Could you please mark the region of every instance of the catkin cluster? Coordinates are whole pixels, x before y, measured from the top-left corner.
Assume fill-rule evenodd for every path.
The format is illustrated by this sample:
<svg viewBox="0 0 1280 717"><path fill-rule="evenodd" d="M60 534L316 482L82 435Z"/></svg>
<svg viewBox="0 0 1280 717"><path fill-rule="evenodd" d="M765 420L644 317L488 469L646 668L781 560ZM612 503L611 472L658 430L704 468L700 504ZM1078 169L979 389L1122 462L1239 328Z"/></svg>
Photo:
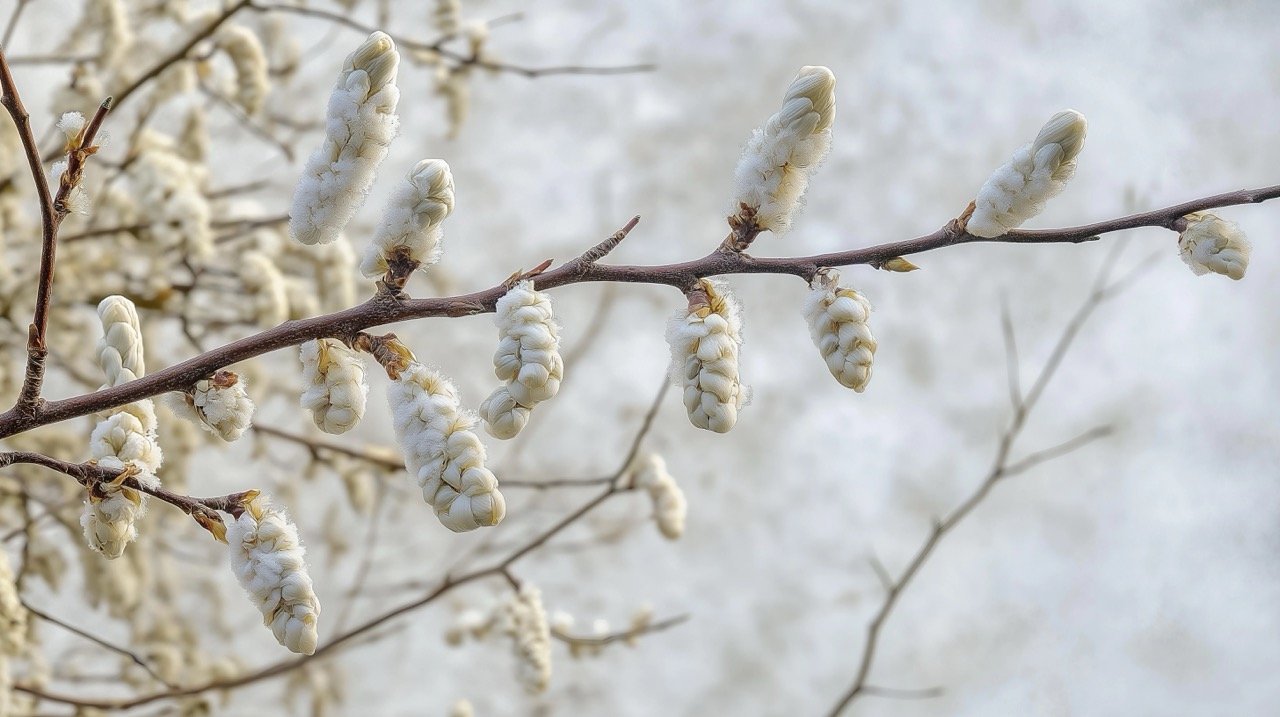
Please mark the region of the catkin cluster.
<svg viewBox="0 0 1280 717"><path fill-rule="evenodd" d="M835 98L835 77L828 68L807 65L801 69L784 96L782 108L755 131L738 164L735 174L734 211L746 210L759 228L781 234L787 230L806 190L810 174L825 157L830 148Z"/></svg>
<svg viewBox="0 0 1280 717"><path fill-rule="evenodd" d="M385 157L398 126L398 118L395 112L400 95L395 83L399 57L392 39L382 32L375 32L347 58L330 98L327 113L326 136L322 144L310 157L295 191L290 218L290 234L302 244L324 244L334 241L363 202L373 181L375 171Z"/></svg>
<svg viewBox="0 0 1280 717"><path fill-rule="evenodd" d="M1083 147L1087 126L1084 116L1073 110L1066 110L1056 114L1043 126L1033 142L1020 148L1006 164L997 169L980 189L975 202L975 208L967 223L967 231L974 236L989 238L1002 236L1041 212L1046 201L1059 194L1075 173L1077 156Z"/></svg>
<svg viewBox="0 0 1280 717"><path fill-rule="evenodd" d="M342 434L354 427L364 415L368 390L363 362L358 354L336 339L321 339L304 342L299 348L305 386L300 402L311 414L314 422L322 431L332 434Z"/></svg>
<svg viewBox="0 0 1280 717"><path fill-rule="evenodd" d="M442 524L456 533L498 524L505 515L505 502L493 473L484 465L485 450L474 430L476 419L460 410L460 400L456 389L448 379L412 360L394 376L388 387L388 400L393 413L394 427L405 457L406 469L422 489L424 500L431 505Z"/></svg>
<svg viewBox="0 0 1280 717"><path fill-rule="evenodd" d="M681 537L684 531L687 512L687 504L683 492L668 471L664 459L658 454L648 454L640 459L634 472L634 483L636 487L646 490L653 504L655 521L661 533L669 540L675 540Z"/></svg>
<svg viewBox="0 0 1280 717"><path fill-rule="evenodd" d="M386 274L393 262L403 262L414 268L424 268L438 262L441 251L441 225L454 209L454 190L453 179L447 162L437 159L420 161L409 174L406 181L398 186L391 198L371 243L367 248L360 264L360 270L366 277L375 278Z"/></svg>
<svg viewBox="0 0 1280 717"><path fill-rule="evenodd" d="M1207 212L1189 214L1184 218L1186 226L1179 235L1179 247L1181 259L1198 275L1213 272L1238 280L1244 278L1251 251L1251 243L1238 225Z"/></svg>
<svg viewBox="0 0 1280 717"><path fill-rule="evenodd" d="M495 321L499 330L499 344L494 356L495 375L508 384L497 389L481 403L480 413L490 434L502 439L512 438L523 429L534 406L555 396L563 378L563 361L559 352L559 337L549 296L535 290L532 280L525 280L513 286L496 304Z"/></svg>
<svg viewBox="0 0 1280 717"><path fill-rule="evenodd" d="M816 275L804 306L804 312L814 344L819 350L831 373L841 385L862 393L870 381L873 357L878 345L867 323L871 308L869 301L855 290L838 286L839 273L830 268Z"/></svg>
<svg viewBox="0 0 1280 717"><path fill-rule="evenodd" d="M746 401L746 389L739 381L739 353L742 341L739 307L725 284L702 278L699 290L691 293L688 310L679 312L669 320L666 337L672 353L674 376L683 386L683 400L693 426L721 433L729 431L735 425L738 411Z"/></svg>
<svg viewBox="0 0 1280 717"><path fill-rule="evenodd" d="M321 607L306 568L304 549L295 526L281 509L272 506L265 497L255 496L244 502L243 511L229 527L227 534L232 569L242 587L259 610L279 643L295 653L313 654L317 645L317 622Z"/></svg>

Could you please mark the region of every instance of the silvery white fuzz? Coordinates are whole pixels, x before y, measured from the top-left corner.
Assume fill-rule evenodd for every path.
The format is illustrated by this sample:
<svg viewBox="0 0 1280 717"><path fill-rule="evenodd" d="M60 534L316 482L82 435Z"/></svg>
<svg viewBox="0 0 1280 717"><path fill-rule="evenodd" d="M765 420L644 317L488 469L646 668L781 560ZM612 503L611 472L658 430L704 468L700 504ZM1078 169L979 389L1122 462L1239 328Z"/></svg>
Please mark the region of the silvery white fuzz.
<svg viewBox="0 0 1280 717"><path fill-rule="evenodd" d="M869 301L855 290L838 286L839 273L831 268L817 274L811 285L811 290L804 304L804 312L814 344L819 350L831 373L841 385L862 393L871 378L873 357L878 345L867 323L871 308Z"/></svg>
<svg viewBox="0 0 1280 717"><path fill-rule="evenodd" d="M385 157L398 126L395 110L400 96L395 82L399 56L390 37L381 32L375 32L347 58L330 98L327 113L326 136L322 144L310 157L295 191L290 218L290 234L302 244L329 243L336 238L363 202L373 181L376 169Z"/></svg>
<svg viewBox="0 0 1280 717"><path fill-rule="evenodd" d="M1197 275L1213 272L1238 280L1244 278L1251 251L1251 242L1237 224L1206 212L1189 214L1184 218L1187 223L1179 238L1179 248L1182 259Z"/></svg>
<svg viewBox="0 0 1280 717"><path fill-rule="evenodd" d="M498 524L505 515L505 502L493 473L484 466L485 450L474 430L476 422L474 416L461 412L459 397L455 387L446 378L416 362L411 362L388 383L388 398L393 414L393 424L404 454L406 468L422 489L424 500L431 505L442 524L456 533Z"/></svg>
<svg viewBox="0 0 1280 717"><path fill-rule="evenodd" d="M318 339L301 344L300 351L305 388L301 398L302 406L310 412L317 427L329 434L341 434L353 428L364 415L368 390L363 362L358 354L336 339Z"/></svg>
<svg viewBox="0 0 1280 717"><path fill-rule="evenodd" d="M997 169L980 189L975 202L975 209L967 222L967 231L974 236L988 238L1004 235L1041 212L1046 201L1060 193L1074 174L1077 156L1083 147L1087 126L1084 116L1073 110L1065 110L1054 115L1042 128L1033 142L1020 148L1006 164Z"/></svg>
<svg viewBox="0 0 1280 717"><path fill-rule="evenodd" d="M424 268L437 262L440 256L441 224L454 209L454 183L448 164L439 158L420 161L408 175L406 182L399 184L391 197L371 243L366 249L359 268L366 277L375 278L387 273L391 261L396 260L411 262L418 268Z"/></svg>
<svg viewBox="0 0 1280 717"><path fill-rule="evenodd" d="M495 320L499 330L499 344L494 356L495 375L508 384L494 391L480 406L480 413L490 434L502 439L514 437L527 423L530 410L539 403L555 396L563 378L563 361L559 351L559 336L549 295L535 290L533 282L526 279L513 287L496 303Z"/></svg>
<svg viewBox="0 0 1280 717"><path fill-rule="evenodd" d="M682 536L684 529L687 512L687 504L683 492L668 471L664 460L658 454L649 454L641 459L635 472L635 486L647 490L653 504L655 521L661 533L669 540L676 540Z"/></svg>
<svg viewBox="0 0 1280 717"><path fill-rule="evenodd" d="M780 110L755 131L738 164L735 173L734 213L744 207L753 213L756 225L779 235L787 230L806 190L810 174L825 157L830 147L835 97L835 77L828 68L817 66L807 66L802 68L787 90Z"/></svg>
<svg viewBox="0 0 1280 717"><path fill-rule="evenodd" d="M539 589L527 582L503 605L500 616L503 629L512 639L513 647L517 660L517 677L528 693L541 693L548 687L551 675L550 632Z"/></svg>
<svg viewBox="0 0 1280 717"><path fill-rule="evenodd" d="M739 381L739 353L742 341L739 307L724 283L701 279L699 291L691 295L689 309L677 313L669 320L666 336L672 353L673 373L683 386L683 399L691 422L697 427L721 433L729 431L735 425L738 411L746 401L746 389Z"/></svg>
<svg viewBox="0 0 1280 717"><path fill-rule="evenodd" d="M232 569L242 587L259 610L279 643L295 653L313 654L318 643L317 622L321 608L306 567L304 549L295 526L282 509L276 508L264 496L255 496L244 503L243 511L228 528L227 535Z"/></svg>

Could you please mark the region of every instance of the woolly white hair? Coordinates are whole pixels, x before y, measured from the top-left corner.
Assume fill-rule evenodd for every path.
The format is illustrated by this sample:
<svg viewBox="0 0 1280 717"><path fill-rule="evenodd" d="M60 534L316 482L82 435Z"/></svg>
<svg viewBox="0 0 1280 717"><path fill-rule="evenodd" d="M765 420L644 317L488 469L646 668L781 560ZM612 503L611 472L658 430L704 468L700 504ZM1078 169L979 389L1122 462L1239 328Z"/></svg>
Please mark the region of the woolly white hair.
<svg viewBox="0 0 1280 717"><path fill-rule="evenodd" d="M306 386L301 397L302 406L310 412L317 427L329 434L341 434L353 428L364 415L368 390L363 363L359 355L336 339L321 339L304 342L300 348L300 357L303 369L303 380Z"/></svg>
<svg viewBox="0 0 1280 717"><path fill-rule="evenodd" d="M855 290L838 286L839 274L832 269L816 277L804 306L804 312L813 342L819 350L831 373L840 384L857 392L864 391L871 377L873 359L877 343L868 325L868 319L871 309L870 302Z"/></svg>
<svg viewBox="0 0 1280 717"><path fill-rule="evenodd" d="M817 66L807 66L802 68L787 90L781 109L753 134L737 166L735 174L734 214L742 205L754 211L756 225L780 235L787 230L806 190L810 174L825 157L830 148L835 96L835 77L828 68Z"/></svg>
<svg viewBox="0 0 1280 717"><path fill-rule="evenodd" d="M1062 191L1075 172L1077 156L1083 147L1087 126L1084 116L1073 110L1065 110L1054 115L1042 128L1033 142L1019 149L1007 163L996 170L981 188L975 201L975 209L967 222L967 231L974 236L990 238L1005 234L1041 212L1046 202Z"/></svg>
<svg viewBox="0 0 1280 717"><path fill-rule="evenodd" d="M676 313L669 321L666 336L673 358L673 376L684 386L683 399L691 422L697 427L721 433L729 431L735 425L738 411L745 404L747 392L740 382L738 361L741 344L741 322L737 303L725 284L703 279L701 285L708 302Z"/></svg>
<svg viewBox="0 0 1280 717"><path fill-rule="evenodd" d="M524 427L534 406L555 396L563 378L563 361L559 351L559 336L549 295L535 290L532 281L526 280L511 288L496 304L495 321L499 329L499 344L494 356L495 375L508 383L495 391L481 404L480 412L489 433L501 439L513 438Z"/></svg>
<svg viewBox="0 0 1280 717"><path fill-rule="evenodd" d="M1244 278L1251 252L1251 242L1237 224L1210 213L1195 213L1186 216L1187 225L1179 237L1180 256L1196 275L1212 272L1227 276L1236 281Z"/></svg>
<svg viewBox="0 0 1280 717"><path fill-rule="evenodd" d="M304 549L295 526L282 509L272 506L265 497L257 496L247 502L242 513L228 528L227 535L232 569L242 587L264 617L264 621L280 644L295 653L313 654L318 643L317 623L321 608L306 567Z"/></svg>
<svg viewBox="0 0 1280 717"><path fill-rule="evenodd" d="M420 161L409 173L406 182L399 185L391 197L371 243L366 249L360 267L362 274L371 279L387 273L390 257L400 252L423 268L436 263L440 258L441 223L454 209L454 183L448 164L439 158Z"/></svg>
<svg viewBox="0 0 1280 717"><path fill-rule="evenodd" d="M456 388L446 378L416 362L410 362L388 385L388 401L393 413L393 424L404 454L406 467L421 488L425 501L431 505L442 524L457 533L498 524L506 514L505 502L493 473L484 466L485 449L474 431L476 418L459 410L460 401Z"/></svg>
<svg viewBox="0 0 1280 717"><path fill-rule="evenodd" d="M290 234L302 244L330 243L336 238L362 204L374 179L375 171L385 157L398 126L395 110L400 96L395 81L399 58L392 39L383 32L375 32L347 58L329 100L325 140L310 157L295 191L290 218Z"/></svg>

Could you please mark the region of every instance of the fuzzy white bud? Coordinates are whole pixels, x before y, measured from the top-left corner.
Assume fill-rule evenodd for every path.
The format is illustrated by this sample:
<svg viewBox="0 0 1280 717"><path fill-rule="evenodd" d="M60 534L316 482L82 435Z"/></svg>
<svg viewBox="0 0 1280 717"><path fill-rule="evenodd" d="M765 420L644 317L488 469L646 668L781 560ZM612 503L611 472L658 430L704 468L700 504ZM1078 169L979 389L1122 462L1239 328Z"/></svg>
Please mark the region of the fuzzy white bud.
<svg viewBox="0 0 1280 717"><path fill-rule="evenodd" d="M683 399L691 422L697 427L721 433L729 431L736 422L738 410L746 402L746 390L739 381L739 353L742 341L739 307L725 284L704 279L700 283L701 297L697 292L692 296L688 310L678 312L669 321L666 335L673 359L672 374L683 386Z"/></svg>
<svg viewBox="0 0 1280 717"><path fill-rule="evenodd" d="M539 589L527 582L502 606L501 617L503 629L512 639L513 647L517 660L517 678L527 691L534 694L544 692L549 684L551 676L550 630Z"/></svg>
<svg viewBox="0 0 1280 717"><path fill-rule="evenodd" d="M301 344L300 351L305 387L301 399L302 406L310 412L317 427L329 434L341 434L353 428L364 415L368 390L363 363L360 356L340 341L333 339L318 339Z"/></svg>
<svg viewBox="0 0 1280 717"><path fill-rule="evenodd" d="M81 113L76 111L71 111L61 115L56 125L58 130L63 133L66 138L69 142L75 139L86 124L85 116Z"/></svg>
<svg viewBox="0 0 1280 717"><path fill-rule="evenodd" d="M413 261L420 269L436 263L440 257L441 223L454 209L454 183L448 164L444 160L430 159L419 162L408 175L406 182L399 185L390 200L371 243L366 249L359 269L366 277L376 278L387 273L391 260Z"/></svg>
<svg viewBox="0 0 1280 717"><path fill-rule="evenodd" d="M197 381L190 393L184 392L169 396L169 406L175 413L225 441L230 442L237 440L251 424L255 406L247 393L244 380L234 372L220 370L210 378Z"/></svg>
<svg viewBox="0 0 1280 717"><path fill-rule="evenodd" d="M105 298L98 304L97 311L102 324L103 334L97 345L98 360L106 379L106 386L113 387L137 379L145 374L144 351L139 319L135 306L132 301L122 296L113 295Z"/></svg>
<svg viewBox="0 0 1280 717"><path fill-rule="evenodd" d="M327 114L326 136L321 146L310 157L295 191L290 219L290 234L302 244L328 243L334 241L366 198L377 168L385 157L398 125L395 111L399 96L395 81L399 57L391 38L382 32L375 32L347 58L330 98Z"/></svg>
<svg viewBox="0 0 1280 717"><path fill-rule="evenodd" d="M978 192L974 211L968 220L967 231L974 236L988 238L1004 235L1041 212L1046 202L1061 192L1075 173L1076 159L1084 144L1087 126L1084 116L1073 110L1065 110L1054 115L1042 128L1033 142L1020 148L1007 163L996 170Z"/></svg>
<svg viewBox="0 0 1280 717"><path fill-rule="evenodd" d="M1179 237L1179 248L1181 257L1197 276L1212 272L1227 276L1237 281L1244 277L1251 252L1251 242L1236 223L1221 218L1211 213L1202 212L1190 214L1185 217L1187 224Z"/></svg>
<svg viewBox="0 0 1280 717"><path fill-rule="evenodd" d="M267 59L262 45L257 35L246 27L235 25L226 25L218 32L215 39L217 47L226 53L232 64L236 77L236 86L235 101L247 115L254 116L263 108L270 84Z"/></svg>
<svg viewBox="0 0 1280 717"><path fill-rule="evenodd" d="M411 362L388 385L388 400L393 413L394 428L404 453L406 469L422 489L424 500L431 505L442 524L457 533L498 524L505 515L505 502L493 473L484 466L485 450L474 430L476 418L459 410L460 401L456 388L446 378L416 362Z"/></svg>
<svg viewBox="0 0 1280 717"><path fill-rule="evenodd" d="M559 336L549 295L535 290L533 282L528 279L515 285L496 303L495 320L499 330L499 344L494 356L495 375L508 383L494 392L481 404L480 413L490 434L502 439L514 437L527 422L530 410L539 403L555 396L563 378L563 361L559 351Z"/></svg>
<svg viewBox="0 0 1280 717"><path fill-rule="evenodd" d="M871 309L869 301L855 290L838 286L839 272L829 269L816 276L804 305L804 313L813 342L820 352L831 373L841 385L862 393L868 384L872 373L872 361L878 344L867 323Z"/></svg>
<svg viewBox="0 0 1280 717"><path fill-rule="evenodd" d="M755 131L738 163L735 175L734 213L746 206L759 227L780 235L787 230L806 190L810 174L826 156L831 142L831 126L834 120L835 78L828 68L817 66L807 66L802 68L787 90L780 110Z"/></svg>
<svg viewBox="0 0 1280 717"><path fill-rule="evenodd" d="M251 308L253 321L262 327L273 327L287 320L289 315L288 289L284 276L270 258L260 252L247 252L239 258L238 273L245 290Z"/></svg>
<svg viewBox="0 0 1280 717"><path fill-rule="evenodd" d="M232 569L242 587L259 610L279 643L296 654L313 654L318 643L317 622L321 608L306 567L304 549L295 526L282 509L272 506L265 497L257 496L246 502L243 513L228 527L227 538Z"/></svg>
<svg viewBox="0 0 1280 717"><path fill-rule="evenodd" d="M669 540L675 540L681 537L684 531L687 509L687 503L683 492L668 471L665 461L658 454L649 454L640 460L635 475L635 485L647 491L653 504L655 521L661 533Z"/></svg>

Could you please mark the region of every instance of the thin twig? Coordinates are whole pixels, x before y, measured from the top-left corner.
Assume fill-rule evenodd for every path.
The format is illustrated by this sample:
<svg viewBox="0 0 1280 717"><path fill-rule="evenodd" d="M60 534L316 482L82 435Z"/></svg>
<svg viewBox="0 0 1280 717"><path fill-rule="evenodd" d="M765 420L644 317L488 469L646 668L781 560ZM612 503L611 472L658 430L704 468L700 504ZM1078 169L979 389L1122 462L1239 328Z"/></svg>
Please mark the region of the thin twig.
<svg viewBox="0 0 1280 717"><path fill-rule="evenodd" d="M40 619L60 627L84 639L110 651L128 658L159 683L173 690L176 686L162 677L144 660L136 654L124 648L107 641L39 610L24 601L23 606L28 612Z"/></svg>

